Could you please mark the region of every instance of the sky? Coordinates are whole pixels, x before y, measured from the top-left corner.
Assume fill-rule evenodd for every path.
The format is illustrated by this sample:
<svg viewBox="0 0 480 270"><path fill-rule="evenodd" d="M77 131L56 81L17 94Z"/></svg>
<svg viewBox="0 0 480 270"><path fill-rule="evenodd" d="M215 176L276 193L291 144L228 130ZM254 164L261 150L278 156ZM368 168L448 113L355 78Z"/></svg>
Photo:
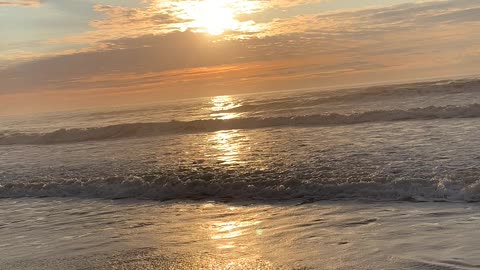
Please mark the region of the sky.
<svg viewBox="0 0 480 270"><path fill-rule="evenodd" d="M168 99L294 89L336 87L479 74L480 66L480 0L426 1L404 0L70 0L0 0L0 114L28 111L76 108L146 102Z"/></svg>

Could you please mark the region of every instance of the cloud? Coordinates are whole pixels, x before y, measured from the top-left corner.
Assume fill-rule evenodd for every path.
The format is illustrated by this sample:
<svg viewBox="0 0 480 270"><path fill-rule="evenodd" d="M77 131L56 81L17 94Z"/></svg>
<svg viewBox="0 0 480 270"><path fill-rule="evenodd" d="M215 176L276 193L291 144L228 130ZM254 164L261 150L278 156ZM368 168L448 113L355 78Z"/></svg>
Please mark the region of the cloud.
<svg viewBox="0 0 480 270"><path fill-rule="evenodd" d="M180 32L171 27L183 21L170 14L148 11L151 6L146 9L105 6L95 6L96 10L106 15L105 19L92 22L97 32L91 32L80 37L96 44L95 49L37 60L0 70L0 93L39 91L79 91L103 93L133 93L137 90L159 95L182 95L198 95L202 93L236 92L252 90L268 90L341 84L347 81L351 83L364 83L382 80L394 80L423 77L430 77L471 72L479 69L478 55L480 39L480 4L473 1L458 0L416 3L385 7L295 17L261 24L263 31L240 39L224 39L190 31ZM162 32L166 27L172 31Z"/></svg>
<svg viewBox="0 0 480 270"><path fill-rule="evenodd" d="M156 34L166 34L171 32L188 30L198 32L203 27L197 25L194 17L206 7L198 6L201 1L181 0L183 1L169 1L151 0L146 2L148 6L142 8L107 5L95 5L94 9L102 18L89 22L93 30L63 38L53 39L48 42L53 43L86 43L93 44L110 39L139 37L143 35ZM224 0L225 6L232 9L233 16L238 16L258 12L264 8L266 4L258 0ZM254 22L247 20L238 20L234 18L238 22L237 28L244 30ZM206 32L204 28L200 31Z"/></svg>
<svg viewBox="0 0 480 270"><path fill-rule="evenodd" d="M9 1L0 1L0 6L21 6L36 7L40 5L43 1L41 0L13 0Z"/></svg>
<svg viewBox="0 0 480 270"><path fill-rule="evenodd" d="M165 34L171 32L188 30L205 32L205 29L197 25L194 21L195 14L201 12L205 7L198 4L202 1L190 0L146 0L147 7L130 7L110 5L102 5L98 4L93 7L94 11L103 16L101 18L90 22L90 26L94 29L85 33L73 35L69 37L50 40L49 43L86 43L93 44L108 39L137 37L150 34ZM225 6L232 9L237 25L238 30L242 30L243 34L235 33L231 34L230 38L243 38L254 35L263 29L255 28L256 23L250 18L254 14L258 14L266 10L274 8L287 8L304 4L319 2L332 1L330 0L295 0L291 1L283 0L222 0Z"/></svg>
<svg viewBox="0 0 480 270"><path fill-rule="evenodd" d="M276 20L265 25L266 33L276 35L283 33L300 32L314 32L321 35L328 36L337 36L340 34L344 36L359 34L360 35L379 34L425 28L445 25L453 23L458 24L469 23L480 24L480 3L464 0L458 0L456 1L442 1L402 4L389 7L374 8L370 8L358 10L326 13L326 14L302 16L280 20Z"/></svg>
<svg viewBox="0 0 480 270"><path fill-rule="evenodd" d="M251 8L241 11L237 15L242 17L241 23L246 25L243 32L231 31L227 34L228 38L246 38L271 36L295 33L307 33L311 37L315 34L324 38L359 34L364 35L372 35L418 28L424 28L442 24L478 23L480 16L480 4L467 0L426 2L405 4L388 7L344 11L315 15L298 16L291 18L277 19L267 22L256 23L250 18L249 13L258 13L272 7L282 6L286 7L315 2L324 2L329 0L301 0L293 1L277 0L271 1L247 0ZM188 16L184 16L182 8L192 1L151 1L147 8L134 8L118 6L98 5L94 7L95 11L103 15L103 18L91 22L90 25L94 30L70 37L51 40L49 42L55 44L76 43L89 44L93 47L104 47L107 40L137 37L154 34L155 35L165 34L176 31L197 30L190 22ZM235 4L237 0L230 0Z"/></svg>
<svg viewBox="0 0 480 270"><path fill-rule="evenodd" d="M262 1L266 4L265 5L271 8L284 8L307 4L324 2L333 1L331 0L273 0L267 1L269 0L265 1Z"/></svg>

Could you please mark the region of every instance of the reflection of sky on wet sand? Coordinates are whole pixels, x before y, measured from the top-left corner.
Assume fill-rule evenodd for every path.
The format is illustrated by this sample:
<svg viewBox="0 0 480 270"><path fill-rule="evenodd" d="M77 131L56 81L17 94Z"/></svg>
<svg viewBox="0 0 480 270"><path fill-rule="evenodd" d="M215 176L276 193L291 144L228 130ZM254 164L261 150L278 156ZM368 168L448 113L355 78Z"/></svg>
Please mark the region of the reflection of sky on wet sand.
<svg viewBox="0 0 480 270"><path fill-rule="evenodd" d="M262 221L259 217L260 212L246 212L242 209L237 207L230 207L224 210L223 217L220 216L212 220L205 228L210 236L211 243L216 250L226 255L231 260L226 269L241 269L254 261L256 256L250 257L252 253L255 254L255 250L262 246L262 235L257 232L262 229ZM217 206L213 206L213 210ZM261 253L259 249L257 253Z"/></svg>
<svg viewBox="0 0 480 270"><path fill-rule="evenodd" d="M237 222L235 221L231 221L227 222L221 222L213 224L214 232L217 233L210 238L216 240L223 239L229 239L237 237L243 234L241 228Z"/></svg>
<svg viewBox="0 0 480 270"><path fill-rule="evenodd" d="M165 209L165 215L171 210L177 214L171 220L162 215L163 209L152 209L154 212L141 211L154 225L140 228L143 235L146 231L151 238L143 240L137 236L134 241L155 245L163 243L177 243L173 245L178 252L188 254L193 250L202 252L202 256L193 258L190 263L197 266L201 266L206 268L191 268L195 269L275 269L269 260L262 255L268 247L263 243L268 234L263 234L258 232L270 232L269 228L264 228L265 216L262 210L270 209L266 207L257 207L253 208L222 205L214 203L204 203L196 205L174 204Z"/></svg>
<svg viewBox="0 0 480 270"><path fill-rule="evenodd" d="M259 203L246 205L206 202L178 202L126 201L31 198L24 202L6 200L0 206L6 216L5 221L6 230L0 230L4 240L0 248L2 269L51 269L53 265L75 269L174 269L179 270L202 269L240 270L279 269L423 269L439 269L438 265L446 265L443 269L457 269L459 264L478 265L477 247L479 210L476 205L452 204L439 207L438 203L428 202L421 205L395 202L365 202L327 201L301 205L290 203L263 204ZM13 265L3 258L19 258ZM459 258L463 261L453 259L449 264L445 258ZM77 219L82 215L82 223ZM25 211L26 205L32 208Z"/></svg>

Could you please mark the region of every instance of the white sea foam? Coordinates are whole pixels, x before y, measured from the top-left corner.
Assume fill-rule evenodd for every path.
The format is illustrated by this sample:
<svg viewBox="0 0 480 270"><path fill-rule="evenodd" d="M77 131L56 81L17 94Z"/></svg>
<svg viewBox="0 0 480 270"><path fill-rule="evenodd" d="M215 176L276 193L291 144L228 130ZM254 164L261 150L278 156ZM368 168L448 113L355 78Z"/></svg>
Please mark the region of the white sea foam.
<svg viewBox="0 0 480 270"><path fill-rule="evenodd" d="M163 175L156 175L102 178L78 180L24 181L5 183L0 186L0 197L6 198L25 197L82 197L115 199L122 198L132 198L158 200L185 199L215 199L222 200L226 199L243 200L288 200L297 199L305 201L347 199L429 201L480 201L480 182L469 184L458 182L445 183L441 180L418 180L370 181L343 181L339 179L335 182L323 181L311 181L299 179L292 177L279 177L275 179L269 179L270 174L245 177L238 176L232 178L208 175L192 175L187 176Z"/></svg>

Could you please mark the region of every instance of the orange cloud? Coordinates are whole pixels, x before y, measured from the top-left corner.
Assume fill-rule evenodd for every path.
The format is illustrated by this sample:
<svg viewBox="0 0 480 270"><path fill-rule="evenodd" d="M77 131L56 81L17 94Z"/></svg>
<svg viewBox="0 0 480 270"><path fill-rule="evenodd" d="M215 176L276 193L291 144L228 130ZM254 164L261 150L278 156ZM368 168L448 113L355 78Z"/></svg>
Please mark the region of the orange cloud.
<svg viewBox="0 0 480 270"><path fill-rule="evenodd" d="M22 6L35 7L40 5L42 1L43 0L13 0L9 1L0 1L0 6Z"/></svg>

